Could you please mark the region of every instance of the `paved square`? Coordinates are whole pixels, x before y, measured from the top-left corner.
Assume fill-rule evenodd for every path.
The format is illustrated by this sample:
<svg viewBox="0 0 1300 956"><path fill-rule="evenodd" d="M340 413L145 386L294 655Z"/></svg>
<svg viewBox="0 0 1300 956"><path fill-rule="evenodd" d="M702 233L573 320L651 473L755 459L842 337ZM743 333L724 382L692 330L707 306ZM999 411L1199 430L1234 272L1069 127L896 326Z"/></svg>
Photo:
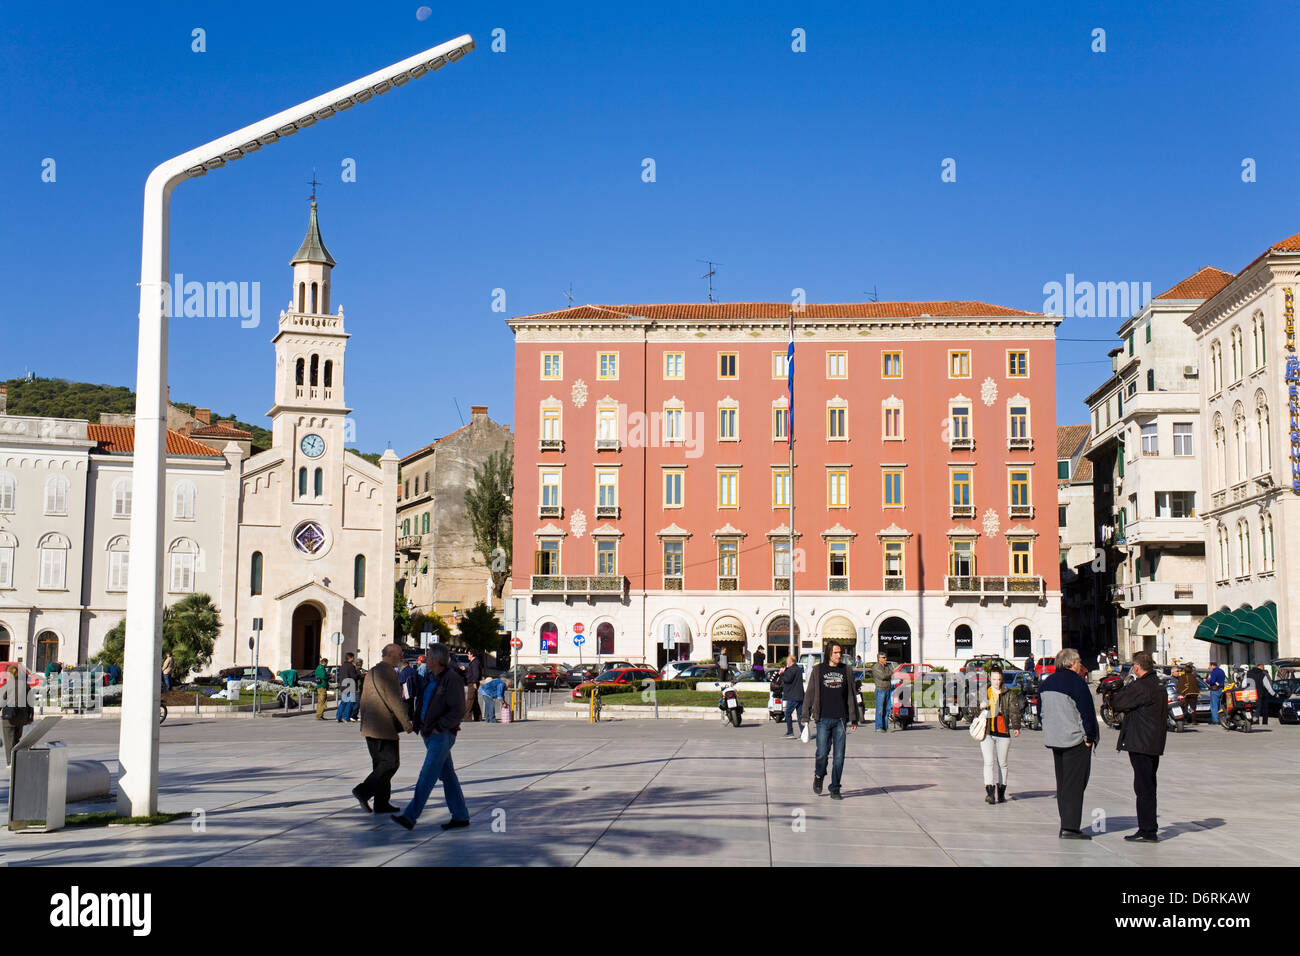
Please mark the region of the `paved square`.
<svg viewBox="0 0 1300 956"><path fill-rule="evenodd" d="M75 828L51 834L0 832L0 863L72 865L712 865L887 864L931 866L1034 865L1097 866L1176 865L1291 865L1290 836L1300 828L1300 728L1275 724L1244 736L1206 727L1171 736L1160 770L1161 844L1131 846L1120 838L1136 828L1128 757L1114 751L1115 733L1105 729L1087 792L1085 826L1094 808L1104 814L1104 831L1089 843L1058 841L1051 758L1038 733L1024 732L1011 746L1009 803L985 805L980 752L964 728L953 733L932 723L882 735L865 728L849 736L842 802L811 793L813 745L780 738L785 729L765 720L734 729L711 720L622 720L590 725L575 720L466 725L453 752L474 822L467 830L444 832L436 825L448 817L438 788L414 833L401 830L386 817L363 815L348 791L368 773L369 761L357 727L303 717L188 721L175 713L161 730L161 810L203 812L203 828L187 817L156 827ZM115 761L119 723L111 720L65 720L51 737L68 742L72 758ZM406 737L393 801L404 804L424 753L416 737Z"/></svg>

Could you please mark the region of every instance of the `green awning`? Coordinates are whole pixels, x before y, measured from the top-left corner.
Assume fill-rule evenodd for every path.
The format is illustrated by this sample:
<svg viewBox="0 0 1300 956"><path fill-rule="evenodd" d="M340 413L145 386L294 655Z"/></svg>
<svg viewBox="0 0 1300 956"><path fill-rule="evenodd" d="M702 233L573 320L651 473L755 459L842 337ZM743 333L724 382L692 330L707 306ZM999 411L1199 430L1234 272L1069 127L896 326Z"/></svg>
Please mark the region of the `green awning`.
<svg viewBox="0 0 1300 956"><path fill-rule="evenodd" d="M1246 644L1251 642L1249 638L1243 637L1238 635L1241 625L1240 620L1241 610L1235 611L1225 609L1219 612L1219 619L1216 626L1216 636L1235 642ZM1244 606L1249 610L1249 605Z"/></svg>
<svg viewBox="0 0 1300 956"><path fill-rule="evenodd" d="M1217 630L1221 614L1228 609L1224 608L1209 615L1199 624L1193 638L1225 646L1231 643L1229 639L1217 636Z"/></svg>
<svg viewBox="0 0 1300 956"><path fill-rule="evenodd" d="M1264 642L1276 645L1278 643L1276 619L1276 606L1271 602L1267 602L1258 609L1244 610L1249 606L1243 606L1243 610L1236 612L1239 624L1237 632L1238 639Z"/></svg>

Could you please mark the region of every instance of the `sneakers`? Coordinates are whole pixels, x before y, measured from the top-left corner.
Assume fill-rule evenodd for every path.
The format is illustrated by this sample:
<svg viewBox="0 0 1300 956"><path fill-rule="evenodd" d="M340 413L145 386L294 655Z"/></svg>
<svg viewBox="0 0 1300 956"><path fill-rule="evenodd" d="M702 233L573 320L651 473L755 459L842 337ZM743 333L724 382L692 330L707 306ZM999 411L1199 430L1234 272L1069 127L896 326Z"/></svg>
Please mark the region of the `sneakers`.
<svg viewBox="0 0 1300 956"><path fill-rule="evenodd" d="M813 788L814 793L820 795L823 789L823 777L818 776L814 777Z"/></svg>
<svg viewBox="0 0 1300 956"><path fill-rule="evenodd" d="M410 820L401 814L396 814L391 817L392 820L408 830L413 830L414 826L414 822Z"/></svg>
<svg viewBox="0 0 1300 956"><path fill-rule="evenodd" d="M792 733L785 733L787 734L783 735L783 739L791 739L795 737L796 736Z"/></svg>

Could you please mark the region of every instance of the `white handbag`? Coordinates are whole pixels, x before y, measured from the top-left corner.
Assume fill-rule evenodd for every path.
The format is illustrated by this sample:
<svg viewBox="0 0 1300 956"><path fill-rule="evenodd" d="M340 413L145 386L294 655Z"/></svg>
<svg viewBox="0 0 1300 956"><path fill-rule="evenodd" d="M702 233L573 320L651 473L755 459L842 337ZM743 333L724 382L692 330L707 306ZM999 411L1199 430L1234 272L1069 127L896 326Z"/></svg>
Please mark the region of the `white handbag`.
<svg viewBox="0 0 1300 956"><path fill-rule="evenodd" d="M987 736L988 714L986 710L981 710L979 714L973 719L969 730L971 738L977 741L981 741Z"/></svg>
<svg viewBox="0 0 1300 956"><path fill-rule="evenodd" d="M803 725L799 738L801 743L808 743L810 739L809 730L809 725L805 722Z"/></svg>

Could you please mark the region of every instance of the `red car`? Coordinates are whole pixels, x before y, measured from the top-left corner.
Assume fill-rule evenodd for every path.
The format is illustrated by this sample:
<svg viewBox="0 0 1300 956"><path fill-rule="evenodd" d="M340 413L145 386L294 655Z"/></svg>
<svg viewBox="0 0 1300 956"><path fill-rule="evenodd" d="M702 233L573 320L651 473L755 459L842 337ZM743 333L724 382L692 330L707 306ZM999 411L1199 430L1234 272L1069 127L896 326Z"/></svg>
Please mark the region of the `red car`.
<svg viewBox="0 0 1300 956"><path fill-rule="evenodd" d="M25 671L26 675L27 685L30 689L40 687L43 683L43 678L41 674L25 669L22 665L15 662L0 662L0 687L2 687L9 681L9 667L14 666L18 667L20 671Z"/></svg>
<svg viewBox="0 0 1300 956"><path fill-rule="evenodd" d="M895 669L893 676L894 680L903 681L914 681L919 667L922 678L934 673L932 666L922 664L908 663L899 665Z"/></svg>
<svg viewBox="0 0 1300 956"><path fill-rule="evenodd" d="M583 693L585 688L595 685L604 684L640 684L643 679L657 680L659 676L654 669L641 667L610 670L603 673L594 680L580 683L573 689L572 696L573 701L584 699Z"/></svg>

